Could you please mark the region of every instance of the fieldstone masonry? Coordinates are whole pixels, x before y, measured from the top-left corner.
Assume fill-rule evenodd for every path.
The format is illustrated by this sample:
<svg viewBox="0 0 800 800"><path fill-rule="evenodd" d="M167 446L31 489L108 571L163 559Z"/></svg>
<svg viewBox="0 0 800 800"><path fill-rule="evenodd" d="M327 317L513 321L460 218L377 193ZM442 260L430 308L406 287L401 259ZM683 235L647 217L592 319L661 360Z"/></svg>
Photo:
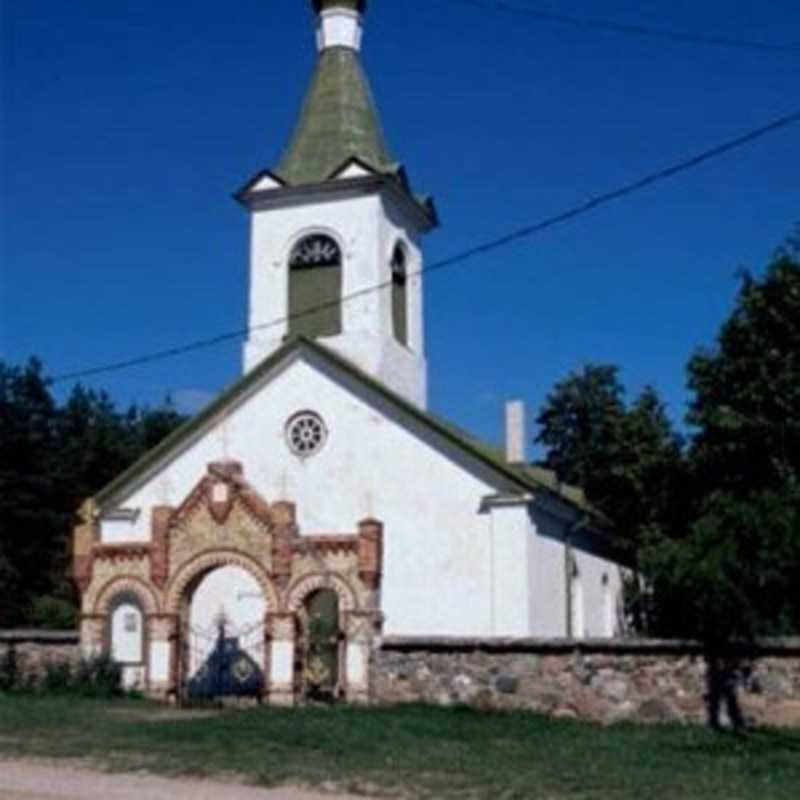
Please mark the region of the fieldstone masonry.
<svg viewBox="0 0 800 800"><path fill-rule="evenodd" d="M565 718L580 718L609 723L621 721L656 722L705 722L706 668L701 648L696 643L668 641L582 641L515 639L505 640L386 638L373 654L371 665L372 701L378 703L420 702L441 705L463 704L482 709L526 709ZM746 716L759 724L800 725L800 639L766 643L742 658L739 674L739 699Z"/></svg>
<svg viewBox="0 0 800 800"><path fill-rule="evenodd" d="M387 637L370 654L369 701L376 704L417 702L441 705L466 705L481 709L525 709L564 718L581 718L607 723L627 721L648 722L705 722L706 666L700 646L691 642L643 640L593 641L514 639L481 640L441 638L431 639ZM800 638L766 642L743 657L739 680L739 697L746 717L759 724L800 726ZM25 631L0 631L0 664L13 647L19 669L25 676L40 677L46 665L80 660L78 632Z"/></svg>
<svg viewBox="0 0 800 800"><path fill-rule="evenodd" d="M66 663L75 664L81 660L78 631L0 630L0 665L5 664L10 652L15 654L15 667L21 679L36 681L43 676L47 667Z"/></svg>

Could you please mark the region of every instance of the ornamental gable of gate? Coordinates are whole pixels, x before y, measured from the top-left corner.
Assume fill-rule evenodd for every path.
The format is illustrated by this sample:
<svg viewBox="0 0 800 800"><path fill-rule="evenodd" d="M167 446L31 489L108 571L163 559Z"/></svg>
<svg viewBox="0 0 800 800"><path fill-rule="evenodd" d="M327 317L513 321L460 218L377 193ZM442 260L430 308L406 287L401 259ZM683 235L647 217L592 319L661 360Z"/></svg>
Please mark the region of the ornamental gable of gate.
<svg viewBox="0 0 800 800"><path fill-rule="evenodd" d="M82 639L86 652L95 652L107 645L109 610L119 596L134 597L146 619L146 639L152 662L146 671L149 690L161 695L179 691L181 666L179 647L181 610L198 578L219 566L236 565L250 572L261 585L267 605L266 634L277 640L281 621L289 624L284 638L292 639L306 599L323 588L333 590L339 598L340 629L360 647L362 639L348 635L356 617L367 619L369 631L377 632L380 626L379 593L382 570L382 525L374 519L364 519L353 533L313 533L302 536L296 526L295 506L288 501L266 502L245 479L241 465L233 461L208 464L207 471L179 506L142 509L151 519L150 541L103 543L99 532L103 512L89 501L84 505L74 537L74 576L82 596ZM350 681L346 691L364 692L362 683ZM284 692L287 688L272 681L266 691Z"/></svg>

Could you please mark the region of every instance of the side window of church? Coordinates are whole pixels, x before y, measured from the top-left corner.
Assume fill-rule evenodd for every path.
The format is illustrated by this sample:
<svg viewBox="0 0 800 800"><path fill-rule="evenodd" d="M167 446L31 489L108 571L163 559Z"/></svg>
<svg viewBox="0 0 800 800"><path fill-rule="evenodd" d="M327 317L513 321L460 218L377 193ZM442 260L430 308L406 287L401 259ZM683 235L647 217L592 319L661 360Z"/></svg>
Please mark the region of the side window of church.
<svg viewBox="0 0 800 800"><path fill-rule="evenodd" d="M391 259L392 292L391 296L392 306L392 312L393 334L397 341L406 346L408 345L407 300L407 277L406 256L403 247L398 244L395 248Z"/></svg>
<svg viewBox="0 0 800 800"><path fill-rule="evenodd" d="M339 246L331 237L320 234L306 236L296 244L292 250L289 261L289 334L301 334L311 337L333 336L341 333L342 258Z"/></svg>

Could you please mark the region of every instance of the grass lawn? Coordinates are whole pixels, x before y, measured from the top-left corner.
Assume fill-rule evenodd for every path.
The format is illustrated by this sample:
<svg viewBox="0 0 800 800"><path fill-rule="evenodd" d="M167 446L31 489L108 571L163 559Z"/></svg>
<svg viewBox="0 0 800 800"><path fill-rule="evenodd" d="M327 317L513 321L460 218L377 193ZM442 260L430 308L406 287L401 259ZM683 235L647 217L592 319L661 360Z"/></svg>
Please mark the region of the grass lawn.
<svg viewBox="0 0 800 800"><path fill-rule="evenodd" d="M800 731L759 730L741 738L694 727L599 726L580 722L552 720L526 713L491 713L412 706L380 709L338 707L285 710L264 708L241 711L180 711L142 701L104 701L0 695L0 758L30 757L79 758L109 770L146 770L164 775L235 776L242 781L261 785L334 783L342 789L416 798L540 798L544 800L705 799L795 800L800 790Z"/></svg>

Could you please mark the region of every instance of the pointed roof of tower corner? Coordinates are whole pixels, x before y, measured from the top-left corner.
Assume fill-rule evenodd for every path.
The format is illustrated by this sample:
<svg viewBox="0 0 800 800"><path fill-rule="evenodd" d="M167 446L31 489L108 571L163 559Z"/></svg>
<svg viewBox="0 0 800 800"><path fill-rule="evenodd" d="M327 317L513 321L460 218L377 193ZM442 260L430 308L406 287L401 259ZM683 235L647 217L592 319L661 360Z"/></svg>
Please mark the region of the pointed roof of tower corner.
<svg viewBox="0 0 800 800"><path fill-rule="evenodd" d="M326 181L348 159L357 158L376 171L383 173L397 173L397 167L388 151L373 96L356 51L345 47L330 47L322 50L293 135L276 170L277 175L291 185Z"/></svg>

